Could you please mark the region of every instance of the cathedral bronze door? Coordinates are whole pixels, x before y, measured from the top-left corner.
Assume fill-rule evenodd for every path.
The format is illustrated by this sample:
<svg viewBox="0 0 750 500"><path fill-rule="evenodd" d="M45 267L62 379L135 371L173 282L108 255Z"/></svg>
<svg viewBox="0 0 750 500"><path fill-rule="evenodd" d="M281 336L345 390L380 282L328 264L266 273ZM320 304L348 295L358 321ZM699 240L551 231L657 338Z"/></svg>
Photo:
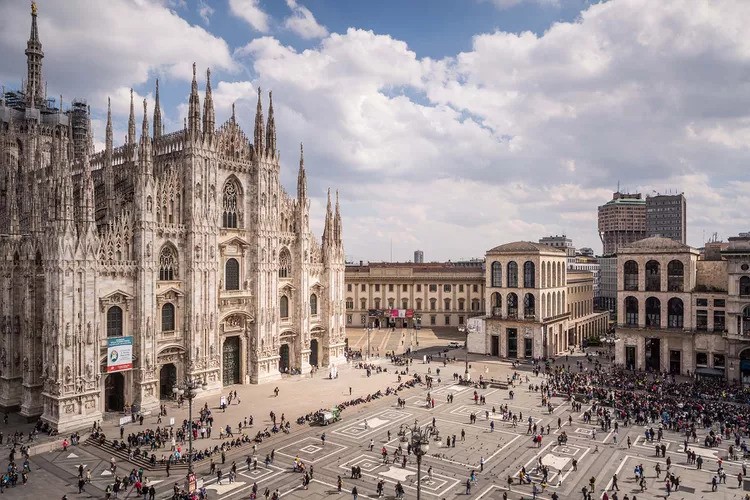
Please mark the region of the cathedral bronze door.
<svg viewBox="0 0 750 500"><path fill-rule="evenodd" d="M223 346L223 386L238 384L240 383L240 368L241 364L240 353L240 338L237 336L232 336L225 339Z"/></svg>
<svg viewBox="0 0 750 500"><path fill-rule="evenodd" d="M161 367L160 372L160 399L170 399L174 397L172 390L177 381L177 371L176 367L173 363L169 363Z"/></svg>
<svg viewBox="0 0 750 500"><path fill-rule="evenodd" d="M310 346L311 352L310 351L309 365L318 367L319 346L317 338L310 341Z"/></svg>
<svg viewBox="0 0 750 500"><path fill-rule="evenodd" d="M105 380L105 412L122 412L124 409L124 387L125 383L123 374L117 372L108 374Z"/></svg>
<svg viewBox="0 0 750 500"><path fill-rule="evenodd" d="M282 344L279 351L280 358L279 361L279 368L280 372L284 373L288 372L289 368L289 344Z"/></svg>

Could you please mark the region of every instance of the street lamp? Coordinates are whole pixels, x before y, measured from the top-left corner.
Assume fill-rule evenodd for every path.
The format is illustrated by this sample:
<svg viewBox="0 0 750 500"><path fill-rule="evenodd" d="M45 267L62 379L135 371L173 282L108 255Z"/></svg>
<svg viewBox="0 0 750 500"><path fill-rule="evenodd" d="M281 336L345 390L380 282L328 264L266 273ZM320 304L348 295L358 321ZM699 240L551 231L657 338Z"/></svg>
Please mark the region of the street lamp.
<svg viewBox="0 0 750 500"><path fill-rule="evenodd" d="M199 390L206 390L208 384L186 377L182 384L174 387L173 392L176 397L183 397L188 400L189 409L188 428L189 449L188 460L187 489L189 494L195 490L195 481L192 464L193 460L193 455L192 442L193 438L192 403L194 398L197 397Z"/></svg>
<svg viewBox="0 0 750 500"><path fill-rule="evenodd" d="M416 457L417 463L417 500L421 500L421 462L422 458L429 450L429 426L424 429L420 428L417 421L415 420L414 426L411 430L411 447Z"/></svg>
<svg viewBox="0 0 750 500"><path fill-rule="evenodd" d="M367 329L367 359L369 362L370 358L370 341L371 327L368 322Z"/></svg>
<svg viewBox="0 0 750 500"><path fill-rule="evenodd" d="M466 333L465 346L465 378L467 381L469 376L468 353L468 337L470 333L475 333L476 329L473 325L467 325L464 329L465 335Z"/></svg>

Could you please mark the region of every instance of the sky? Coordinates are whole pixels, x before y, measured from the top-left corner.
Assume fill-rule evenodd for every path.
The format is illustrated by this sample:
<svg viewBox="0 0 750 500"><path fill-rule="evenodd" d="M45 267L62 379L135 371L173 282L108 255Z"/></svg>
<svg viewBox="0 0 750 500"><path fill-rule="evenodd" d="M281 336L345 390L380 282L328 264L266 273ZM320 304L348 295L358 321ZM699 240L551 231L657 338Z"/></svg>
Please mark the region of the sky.
<svg viewBox="0 0 750 500"><path fill-rule="evenodd" d="M584 0L117 0L38 0L40 38L44 49L43 73L50 96L86 99L91 109L96 145L103 148L107 98L111 96L117 146L126 135L130 88L152 106L156 77L160 82L162 111L167 132L180 128L186 115L193 61L198 68L201 92L209 66L218 124L228 119L235 102L239 124L251 138L258 87L273 92L283 183L289 193L295 194L299 144L304 143L313 229L321 235L327 188L340 191L346 256L351 261L411 260L415 249L423 250L427 261L478 258L497 244L565 233L576 246L602 251L597 232L597 206L608 201L616 189L647 194L684 192L687 199L689 245L700 246L716 232L721 240L748 229L742 204L750 188L747 163L750 140L750 38L745 34L750 2L739 0L612 0L602 3ZM28 1L0 0L0 84L17 89L25 75L24 51L31 21Z"/></svg>

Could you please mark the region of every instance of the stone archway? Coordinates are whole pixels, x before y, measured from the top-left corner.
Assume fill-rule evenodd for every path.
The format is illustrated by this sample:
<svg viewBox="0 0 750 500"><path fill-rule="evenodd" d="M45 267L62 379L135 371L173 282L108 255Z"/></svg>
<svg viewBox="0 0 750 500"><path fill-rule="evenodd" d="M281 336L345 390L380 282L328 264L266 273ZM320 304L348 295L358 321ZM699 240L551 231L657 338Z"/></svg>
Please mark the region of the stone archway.
<svg viewBox="0 0 750 500"><path fill-rule="evenodd" d="M317 339L311 339L310 344L310 353L309 364L312 366L318 367L319 363L319 343Z"/></svg>
<svg viewBox="0 0 750 500"><path fill-rule="evenodd" d="M279 350L279 371L282 373L287 373L290 368L290 349L289 345L285 343L286 344L282 344Z"/></svg>
<svg viewBox="0 0 750 500"><path fill-rule="evenodd" d="M107 374L105 381L105 412L121 412L124 410L125 402L124 392L125 384L125 379L123 374L118 372Z"/></svg>
<svg viewBox="0 0 750 500"><path fill-rule="evenodd" d="M174 363L167 363L160 368L160 382L159 386L160 390L160 399L164 400L173 398L173 394L172 390L177 381L177 369Z"/></svg>

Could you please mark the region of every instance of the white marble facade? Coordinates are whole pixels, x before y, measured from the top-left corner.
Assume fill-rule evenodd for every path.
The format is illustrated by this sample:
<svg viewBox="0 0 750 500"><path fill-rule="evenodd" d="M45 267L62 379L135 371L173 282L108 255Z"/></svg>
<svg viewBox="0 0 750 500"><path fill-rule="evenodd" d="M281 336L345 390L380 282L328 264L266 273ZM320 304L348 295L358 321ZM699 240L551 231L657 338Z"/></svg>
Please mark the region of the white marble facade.
<svg viewBox="0 0 750 500"><path fill-rule="evenodd" d="M333 208L329 195L322 242L310 232L306 174L301 150L296 198L287 194L279 181L280 166L272 101L264 121L260 88L252 142L240 128L234 114L217 129L208 70L202 106L194 70L186 127L168 134L163 132L157 82L151 127L145 100L140 136L136 137L135 106L132 99L126 144L113 146L111 118L108 114L105 150L93 152L88 112L82 120L44 96L41 71L43 54L33 7L31 35L26 48L28 66L24 90L4 94L0 106L0 407L43 419L62 431L88 426L106 411L120 411L132 404L141 409L158 408L160 397L167 397L174 383L188 375L205 381L212 393L234 383L262 383L279 378L284 370L309 373L312 365L325 366L343 359L345 343L344 302L344 255L338 195ZM107 336L134 336L134 369L114 375L106 372Z"/></svg>

